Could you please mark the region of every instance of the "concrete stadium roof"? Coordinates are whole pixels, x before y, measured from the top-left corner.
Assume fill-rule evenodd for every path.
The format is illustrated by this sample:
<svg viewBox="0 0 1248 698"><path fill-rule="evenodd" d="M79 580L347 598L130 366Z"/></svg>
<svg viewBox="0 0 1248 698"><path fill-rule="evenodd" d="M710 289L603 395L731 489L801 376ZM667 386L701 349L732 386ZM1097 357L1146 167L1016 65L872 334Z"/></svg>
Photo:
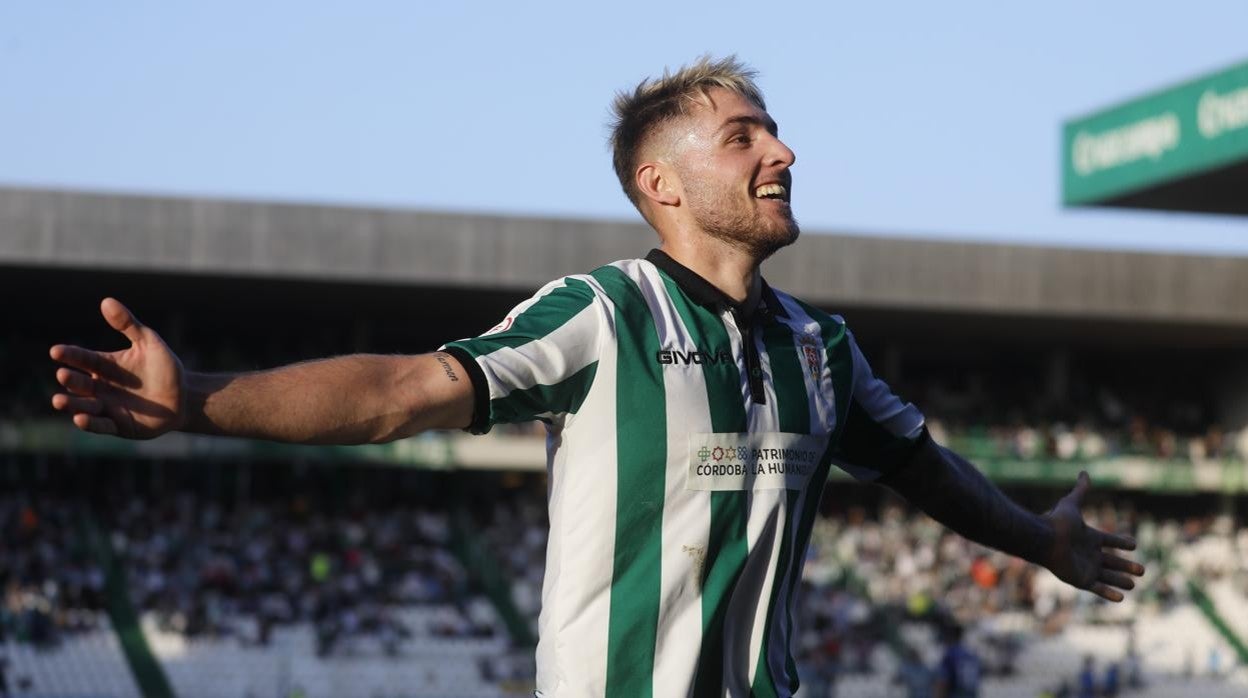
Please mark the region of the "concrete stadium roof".
<svg viewBox="0 0 1248 698"><path fill-rule="evenodd" d="M656 243L652 230L639 223L430 212L424 211L0 188L0 266L51 267L462 288L528 290L562 275L583 272L616 259L641 256ZM1248 258L1214 257L902 239L806 233L798 244L765 263L764 272L771 284L822 305L1006 316L1050 316L1248 328Z"/></svg>

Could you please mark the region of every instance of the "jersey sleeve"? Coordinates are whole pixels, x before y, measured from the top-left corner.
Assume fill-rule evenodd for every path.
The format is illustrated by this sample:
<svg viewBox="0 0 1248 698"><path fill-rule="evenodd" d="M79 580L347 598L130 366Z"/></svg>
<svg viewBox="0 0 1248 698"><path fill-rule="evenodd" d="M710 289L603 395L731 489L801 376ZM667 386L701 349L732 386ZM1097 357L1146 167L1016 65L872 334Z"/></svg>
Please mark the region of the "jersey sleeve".
<svg viewBox="0 0 1248 698"><path fill-rule="evenodd" d="M452 355L464 366L474 387L474 417L468 430L478 434L488 432L494 424L531 421L576 412L591 387L597 366L600 337L604 331L602 305L591 286L579 277L568 277L549 284L515 308L496 326L480 336L448 343L440 349Z"/></svg>
<svg viewBox="0 0 1248 698"><path fill-rule="evenodd" d="M853 366L852 386L844 426L834 452L835 461L844 470L859 480L873 481L896 471L907 464L925 433L925 418L914 405L900 399L884 381L875 376L851 333L846 330L846 336Z"/></svg>

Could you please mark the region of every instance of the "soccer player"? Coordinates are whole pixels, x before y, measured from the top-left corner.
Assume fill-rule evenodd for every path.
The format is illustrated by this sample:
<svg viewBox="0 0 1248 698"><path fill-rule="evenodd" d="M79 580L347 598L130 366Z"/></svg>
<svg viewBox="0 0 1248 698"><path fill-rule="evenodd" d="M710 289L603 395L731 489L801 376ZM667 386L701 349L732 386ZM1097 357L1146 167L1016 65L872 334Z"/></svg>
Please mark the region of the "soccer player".
<svg viewBox="0 0 1248 698"><path fill-rule="evenodd" d="M1086 473L1052 511L1038 516L1015 505L969 463L931 440L920 413L876 378L843 321L767 285L759 264L799 236L791 206L793 153L781 140L750 71L734 59L704 59L618 96L612 141L615 169L626 194L658 234L661 246L646 256L554 281L516 308L491 331L422 356L352 355L240 375L188 372L160 338L113 298L100 305L106 321L130 341L130 348L109 353L59 344L50 350L63 391L51 399L81 430L145 439L176 430L304 443L380 443L441 427L486 432L496 423L542 420L549 426L550 530L537 651L537 687L539 696L789 696L797 689L792 612L807 543L830 466L889 487L961 535L1047 567L1064 581L1116 602L1144 568L1113 551L1135 546L1131 539L1085 526L1079 508L1090 486Z"/></svg>

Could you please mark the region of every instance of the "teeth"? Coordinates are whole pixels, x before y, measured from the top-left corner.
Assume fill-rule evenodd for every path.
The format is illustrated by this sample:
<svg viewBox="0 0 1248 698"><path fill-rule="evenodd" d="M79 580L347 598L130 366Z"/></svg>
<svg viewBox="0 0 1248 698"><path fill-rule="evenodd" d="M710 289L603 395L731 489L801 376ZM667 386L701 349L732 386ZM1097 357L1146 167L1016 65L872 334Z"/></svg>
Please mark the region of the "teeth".
<svg viewBox="0 0 1248 698"><path fill-rule="evenodd" d="M766 184L757 188L755 194L756 198L775 197L785 198L787 192L785 186L778 184Z"/></svg>

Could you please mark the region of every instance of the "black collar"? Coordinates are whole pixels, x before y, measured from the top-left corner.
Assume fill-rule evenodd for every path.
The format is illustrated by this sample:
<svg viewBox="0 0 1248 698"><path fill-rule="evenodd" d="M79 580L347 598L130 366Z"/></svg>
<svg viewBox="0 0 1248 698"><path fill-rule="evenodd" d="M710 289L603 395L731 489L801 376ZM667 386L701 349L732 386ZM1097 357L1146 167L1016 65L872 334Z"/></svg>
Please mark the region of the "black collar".
<svg viewBox="0 0 1248 698"><path fill-rule="evenodd" d="M692 270L679 263L663 251L656 248L650 251L645 259L667 274L690 299L701 305L713 308L726 307L732 309L737 315L745 315L742 306L718 288ZM758 309L760 318L766 319L773 316L788 317L787 313L772 289L764 279L762 281L761 297Z"/></svg>

